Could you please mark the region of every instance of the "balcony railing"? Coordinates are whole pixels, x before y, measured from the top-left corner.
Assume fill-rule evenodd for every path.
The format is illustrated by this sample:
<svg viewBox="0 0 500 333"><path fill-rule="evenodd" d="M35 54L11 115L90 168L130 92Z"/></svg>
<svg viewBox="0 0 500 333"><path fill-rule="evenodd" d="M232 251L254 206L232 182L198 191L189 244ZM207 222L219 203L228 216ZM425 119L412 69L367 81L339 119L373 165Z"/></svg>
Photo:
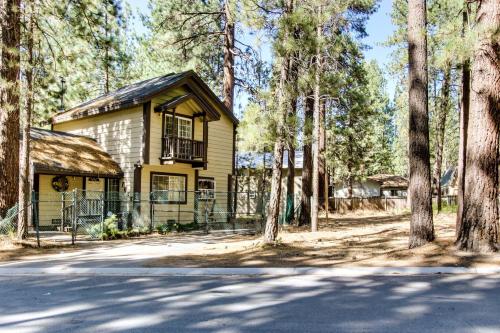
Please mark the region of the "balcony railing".
<svg viewBox="0 0 500 333"><path fill-rule="evenodd" d="M163 137L162 152L162 159L173 159L188 160L203 159L205 155L205 145L203 141L199 141L172 136Z"/></svg>

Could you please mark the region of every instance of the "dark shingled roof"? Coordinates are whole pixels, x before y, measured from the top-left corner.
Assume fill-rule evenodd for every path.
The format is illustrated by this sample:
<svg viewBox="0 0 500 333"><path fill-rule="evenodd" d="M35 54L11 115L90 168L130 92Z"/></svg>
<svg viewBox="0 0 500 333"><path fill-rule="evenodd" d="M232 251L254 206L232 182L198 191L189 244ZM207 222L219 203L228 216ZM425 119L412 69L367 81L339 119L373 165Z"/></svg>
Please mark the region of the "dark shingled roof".
<svg viewBox="0 0 500 333"><path fill-rule="evenodd" d="M367 177L368 181L369 180L375 181L379 183L381 188L408 188L408 180L404 177L396 175L388 174L377 174Z"/></svg>
<svg viewBox="0 0 500 333"><path fill-rule="evenodd" d="M179 73L173 73L131 84L88 101L56 115L52 119L52 123L58 123L74 119L78 119L97 114L139 105L149 100L154 96L167 89L181 85L184 83L193 82L208 96L213 99L216 103L233 122L237 123L238 121L235 117L193 70Z"/></svg>
<svg viewBox="0 0 500 333"><path fill-rule="evenodd" d="M63 132L52 131L36 128L32 128L30 133L31 139L31 146L30 157L33 163L35 173L65 174L87 176L117 177L121 177L123 173L120 167L107 152L103 150L96 141L88 137L75 135Z"/></svg>

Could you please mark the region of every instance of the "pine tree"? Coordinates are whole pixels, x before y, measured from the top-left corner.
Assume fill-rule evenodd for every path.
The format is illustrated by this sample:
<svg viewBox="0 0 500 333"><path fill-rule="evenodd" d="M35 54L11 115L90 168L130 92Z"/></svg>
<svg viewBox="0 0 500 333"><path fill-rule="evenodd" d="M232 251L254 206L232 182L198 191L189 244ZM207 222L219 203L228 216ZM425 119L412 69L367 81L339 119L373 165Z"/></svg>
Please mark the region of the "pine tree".
<svg viewBox="0 0 500 333"><path fill-rule="evenodd" d="M414 248L434 240L434 232L432 210L432 202L429 147L428 92L427 57L426 18L426 0L408 0L408 43L409 65L409 145L410 179L409 191L411 206L411 215L409 247Z"/></svg>
<svg viewBox="0 0 500 333"><path fill-rule="evenodd" d="M22 140L19 155L19 203L18 226L17 231L19 239L23 239L27 236L30 201L30 137L31 119L33 104L33 70L35 66L34 46L35 22L35 17L37 2L33 1L29 5L25 6L24 15L24 22L23 39L26 46L22 64L25 79L25 83L23 88L24 101L20 118Z"/></svg>
<svg viewBox="0 0 500 333"><path fill-rule="evenodd" d="M0 217L5 215L8 209L14 206L17 202L19 185L18 181L19 173L19 134L20 130L19 123L20 101L20 36L21 14L20 0L4 0L0 9L1 53L0 78L0 197Z"/></svg>
<svg viewBox="0 0 500 333"><path fill-rule="evenodd" d="M498 191L499 129L500 79L499 56L500 44L498 36L498 28L500 24L500 8L495 0L483 0L479 2L476 21L477 29L477 40L471 70L470 111L467 132L465 185L463 215L458 232L457 244L460 249L471 251L498 251L498 228Z"/></svg>
<svg viewBox="0 0 500 333"><path fill-rule="evenodd" d="M269 203L269 210L266 223L264 237L264 242L270 244L275 242L278 231L278 221L280 210L283 155L285 144L287 121L287 107L290 100L288 95L289 87L291 50L286 46L292 38L292 28L289 21L290 17L294 10L294 5L293 0L286 0L283 6L283 13L281 19L281 35L275 42L276 46L276 54L278 58L279 73L278 82L276 86L277 104L276 109L276 137L274 145L271 185L271 193Z"/></svg>
<svg viewBox="0 0 500 333"><path fill-rule="evenodd" d="M443 153L445 141L445 137L446 123L449 111L450 105L451 64L448 64L445 69L443 79L438 113L435 133L436 139L436 150L434 166L434 182L437 192L437 211L441 212L441 181L443 157Z"/></svg>

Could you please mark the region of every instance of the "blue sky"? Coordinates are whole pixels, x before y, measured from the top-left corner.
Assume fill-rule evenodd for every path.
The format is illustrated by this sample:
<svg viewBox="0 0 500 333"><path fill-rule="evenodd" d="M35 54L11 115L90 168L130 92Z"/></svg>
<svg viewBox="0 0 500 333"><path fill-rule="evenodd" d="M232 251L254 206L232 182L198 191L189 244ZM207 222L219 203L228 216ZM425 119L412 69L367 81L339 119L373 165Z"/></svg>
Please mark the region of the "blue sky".
<svg viewBox="0 0 500 333"><path fill-rule="evenodd" d="M390 60L391 49L380 45L382 43L393 33L394 27L391 22L390 15L392 4L392 0L380 0L379 7L376 13L370 17L366 28L368 36L364 41L370 48L364 51L365 56L368 60L375 59L384 70ZM138 12L145 14L149 13L148 5L147 7L148 0L126 0L130 5L135 16L133 24L134 29L139 32L144 32L145 30L139 18ZM387 91L390 97L394 97L395 85L395 81L386 75L387 85Z"/></svg>

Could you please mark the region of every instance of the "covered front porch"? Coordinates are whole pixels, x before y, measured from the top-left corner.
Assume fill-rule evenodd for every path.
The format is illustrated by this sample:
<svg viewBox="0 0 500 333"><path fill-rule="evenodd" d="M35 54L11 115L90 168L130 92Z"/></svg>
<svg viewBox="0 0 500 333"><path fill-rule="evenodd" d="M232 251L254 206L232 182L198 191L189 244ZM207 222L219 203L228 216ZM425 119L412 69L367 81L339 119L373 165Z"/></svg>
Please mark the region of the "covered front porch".
<svg viewBox="0 0 500 333"><path fill-rule="evenodd" d="M80 214L94 219L106 214L106 211L114 208L112 204L102 205L103 200L109 201L119 196L119 192L123 192L123 173L120 167L107 152L102 149L93 139L62 132L51 131L40 129L32 129L31 133L32 145L31 157L33 174L32 183L33 201L32 225L38 224L39 230L67 230L75 213L75 194L86 196L86 207L80 207Z"/></svg>

